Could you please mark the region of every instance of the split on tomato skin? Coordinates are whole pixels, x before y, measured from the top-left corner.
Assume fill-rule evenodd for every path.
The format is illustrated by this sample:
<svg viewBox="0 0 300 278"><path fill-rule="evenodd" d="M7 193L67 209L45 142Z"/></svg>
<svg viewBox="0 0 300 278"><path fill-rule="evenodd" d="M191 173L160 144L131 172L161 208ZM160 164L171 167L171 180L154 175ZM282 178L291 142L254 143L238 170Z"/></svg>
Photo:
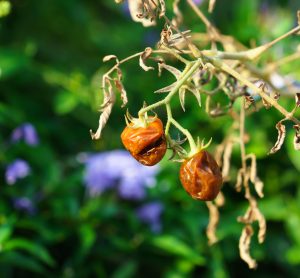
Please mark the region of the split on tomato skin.
<svg viewBox="0 0 300 278"><path fill-rule="evenodd" d="M187 193L191 195L195 199L205 201L209 201L214 200L220 191L223 181L221 172L219 167L217 163L210 153L206 151L202 150L186 160L182 164L180 170L180 179L183 186Z"/></svg>
<svg viewBox="0 0 300 278"><path fill-rule="evenodd" d="M150 122L146 126L134 127L134 123L130 123L123 131L121 135L121 139L125 147L131 154L134 158L142 164L148 166L152 166L158 163L164 156L166 152L167 148L167 144L164 132L163 124L159 118L150 117Z"/></svg>

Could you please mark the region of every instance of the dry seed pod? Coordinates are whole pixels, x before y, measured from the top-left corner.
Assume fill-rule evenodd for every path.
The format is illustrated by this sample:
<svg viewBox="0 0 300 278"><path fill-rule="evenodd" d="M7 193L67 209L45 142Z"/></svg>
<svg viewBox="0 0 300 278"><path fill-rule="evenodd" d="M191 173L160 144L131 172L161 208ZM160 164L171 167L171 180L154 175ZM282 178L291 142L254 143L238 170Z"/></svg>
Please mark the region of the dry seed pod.
<svg viewBox="0 0 300 278"><path fill-rule="evenodd" d="M210 201L216 198L216 197L220 191L221 186L223 182L221 172L219 167L212 155L206 151L202 150L190 158L184 161L181 166L180 171L180 179L183 186L188 193L195 199L205 201Z"/></svg>
<svg viewBox="0 0 300 278"><path fill-rule="evenodd" d="M167 147L164 131L163 125L160 119L149 117L150 122L144 127L140 126L136 128L133 123L129 123L129 125L122 131L121 138L123 143L125 147L137 161L147 166L152 166L158 163L162 159L165 154Z"/></svg>

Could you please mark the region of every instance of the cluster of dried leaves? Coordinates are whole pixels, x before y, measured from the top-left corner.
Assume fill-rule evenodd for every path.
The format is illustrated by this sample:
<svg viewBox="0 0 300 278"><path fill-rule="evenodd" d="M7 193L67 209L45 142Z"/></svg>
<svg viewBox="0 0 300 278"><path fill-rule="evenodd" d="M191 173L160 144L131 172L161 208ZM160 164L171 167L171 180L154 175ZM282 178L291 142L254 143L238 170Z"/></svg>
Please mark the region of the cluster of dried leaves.
<svg viewBox="0 0 300 278"><path fill-rule="evenodd" d="M279 69L282 64L300 58L300 49L296 50L294 54L284 57L266 65L257 66L257 61L263 53L275 44L288 36L299 34L300 26L295 27L290 31L271 42L249 50L234 38L220 33L210 22L205 15L192 0L173 0L173 18L169 19L166 15L166 6L164 0L128 0L128 4L133 20L142 23L145 27L155 25L158 20L163 20L165 24L156 49L148 48L122 60L113 55L106 56L103 61L116 60L115 65L102 77L102 87L104 96L98 130L91 134L93 139L99 139L103 128L109 117L116 98L116 94L120 94L124 107L127 102L127 98L122 79L121 65L131 59L138 58L139 64L144 71L154 70L153 64L149 67L148 63L156 63L159 76L164 69L171 73L176 79L173 83L157 90L153 93L166 94L166 98L148 107L153 108L166 104L173 95L178 94L182 108L185 112L185 97L189 94L193 95L200 107L204 95L206 112L212 117L228 115L232 118L232 126L223 142L217 147L215 156L217 161L222 167L222 174L225 181L230 181L231 156L234 145L239 145L241 156L241 165L236 178L236 191L243 191L249 205L244 215L236 219L244 225L239 243L240 255L250 268L255 268L257 264L250 254L251 239L254 233L254 223L258 222L258 242L262 243L265 237L266 229L266 221L258 206L256 197L263 198L263 183L257 175L256 155L251 153L247 155L245 145L250 139L245 130L245 116L257 111L262 108L269 109L273 107L284 116L275 126L278 133L277 141L271 149L268 154L276 153L282 147L286 134L285 121L293 121L295 130L294 147L296 151L300 151L300 121L294 116L300 105L300 94L297 87L289 80L279 74ZM210 215L210 221L207 228L207 234L210 244L217 242L216 230L219 220L219 208L225 204L225 197L221 193L214 202L206 202ZM181 24L185 21L179 5L185 2L188 4L206 27L206 33L197 33L190 30L180 30ZM187 152L181 147L182 141L169 138L169 145L173 151L172 159L176 154L180 156ZM288 111L279 104L279 96L289 97L295 96L295 106L292 111ZM182 71L166 63L171 56L186 65L186 69ZM225 94L228 98L228 105L221 105L213 99L216 94ZM208 8L209 12L213 11L216 1L210 0ZM233 110L234 105L239 107L239 115ZM279 87L274 80L278 78L282 81ZM189 65L198 63L192 72ZM218 50L218 44L222 45L223 52ZM206 84L216 84L212 89ZM300 14L298 11L298 20L300 25ZM125 2L121 0L114 0L118 3ZM170 113L170 105L166 112Z"/></svg>

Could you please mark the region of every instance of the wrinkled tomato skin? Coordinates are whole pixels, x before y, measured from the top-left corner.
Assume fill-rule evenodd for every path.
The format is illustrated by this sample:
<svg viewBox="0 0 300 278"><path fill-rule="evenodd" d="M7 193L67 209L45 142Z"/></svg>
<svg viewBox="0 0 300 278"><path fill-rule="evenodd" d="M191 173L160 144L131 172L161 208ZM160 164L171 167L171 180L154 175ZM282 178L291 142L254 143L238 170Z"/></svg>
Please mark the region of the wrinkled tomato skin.
<svg viewBox="0 0 300 278"><path fill-rule="evenodd" d="M187 192L189 194L195 199L205 201L209 201L214 200L220 191L223 181L221 172L219 167L212 155L206 151L202 150L190 158L184 161L181 166L180 171L180 179L183 186Z"/></svg>
<svg viewBox="0 0 300 278"><path fill-rule="evenodd" d="M131 154L134 158L142 164L148 166L152 166L158 163L162 159L165 154L167 149L167 145L164 133L163 125L160 119L156 118L154 121L149 123L145 128L143 127L133 128L131 124L124 129L121 135L121 139L125 147Z"/></svg>

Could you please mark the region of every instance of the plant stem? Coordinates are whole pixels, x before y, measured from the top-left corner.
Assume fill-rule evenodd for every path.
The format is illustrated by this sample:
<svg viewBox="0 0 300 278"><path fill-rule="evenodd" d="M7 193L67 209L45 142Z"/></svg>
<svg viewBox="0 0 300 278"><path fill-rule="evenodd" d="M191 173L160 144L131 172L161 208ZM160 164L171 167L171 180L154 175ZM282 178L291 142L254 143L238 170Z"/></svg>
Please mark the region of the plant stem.
<svg viewBox="0 0 300 278"><path fill-rule="evenodd" d="M165 45L161 45L161 49L162 49L166 51L172 55L180 61L187 65L188 64L191 62L189 61L181 56L182 55L179 55L180 52L168 47Z"/></svg>
<svg viewBox="0 0 300 278"><path fill-rule="evenodd" d="M202 61L199 57L195 62L189 62L186 67L182 74L178 80L175 87L172 89L164 99L146 107L141 109L138 114L142 118L143 114L160 106L165 105L170 102L171 98L176 94L179 89L187 80L199 67L202 63Z"/></svg>
<svg viewBox="0 0 300 278"><path fill-rule="evenodd" d="M244 99L241 99L240 112L239 128L240 134L240 145L241 157L242 167L245 174L246 171L246 154L244 140L245 142L245 106Z"/></svg>
<svg viewBox="0 0 300 278"><path fill-rule="evenodd" d="M166 105L167 117L167 121L165 129L165 134L168 135L169 133L169 131L171 123L171 119L173 118L170 104L168 102Z"/></svg>
<svg viewBox="0 0 300 278"><path fill-rule="evenodd" d="M258 94L269 103L274 107L288 119L292 120L295 124L300 124L299 120L293 116L293 113L291 113L286 110L275 100L265 93L264 94L263 90L257 87L252 83L245 78L222 61L218 61L211 59L211 62L218 68L226 72L234 77L239 81L251 89Z"/></svg>
<svg viewBox="0 0 300 278"><path fill-rule="evenodd" d="M170 121L175 127L179 130L187 137L190 147L191 151L190 150L189 156L191 156L197 152L197 146L191 134L188 130L184 128L173 118L171 118Z"/></svg>
<svg viewBox="0 0 300 278"><path fill-rule="evenodd" d="M165 131L166 136L170 135L169 134L170 125L172 124L186 136L188 140L190 146L191 152L190 150L190 155L192 155L197 152L197 146L191 134L188 130L184 128L173 118L170 104L168 103L166 104L167 116L167 122L166 126Z"/></svg>

